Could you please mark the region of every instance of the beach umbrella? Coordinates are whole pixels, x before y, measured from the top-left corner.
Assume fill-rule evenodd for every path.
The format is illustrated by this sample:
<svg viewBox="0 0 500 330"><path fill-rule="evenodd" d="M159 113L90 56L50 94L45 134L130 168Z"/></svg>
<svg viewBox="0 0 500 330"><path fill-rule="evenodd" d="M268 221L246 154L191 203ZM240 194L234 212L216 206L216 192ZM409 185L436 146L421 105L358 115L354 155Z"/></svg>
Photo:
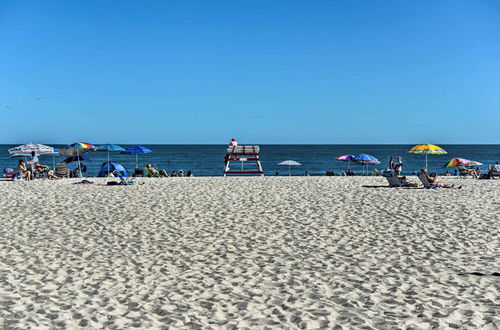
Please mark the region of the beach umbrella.
<svg viewBox="0 0 500 330"><path fill-rule="evenodd" d="M375 157L368 154L359 154L353 158L354 162L355 162L362 165L363 167L363 174L365 174L365 166L370 165L379 165L380 163L380 161L376 158Z"/></svg>
<svg viewBox="0 0 500 330"><path fill-rule="evenodd" d="M426 158L426 169L428 164L428 160L427 158L429 154L447 154L447 152L439 146L431 144L420 144L422 145L417 145L411 148L408 152L408 153L419 154L425 154Z"/></svg>
<svg viewBox="0 0 500 330"><path fill-rule="evenodd" d="M34 144L30 143L28 144L22 145L12 148L8 150L9 154L13 155L16 154L22 155L31 156L32 152L34 152L38 155L47 154L51 154L54 152L54 148L45 145L39 144Z"/></svg>
<svg viewBox="0 0 500 330"><path fill-rule="evenodd" d="M103 144L98 146L95 149L95 151L102 152L107 152L108 164L110 161L110 152L122 152L126 150L122 147L118 145L114 144ZM108 176L109 174L109 166L108 168Z"/></svg>
<svg viewBox="0 0 500 330"><path fill-rule="evenodd" d="M76 142L65 146L59 150L59 154L65 156L72 156L79 155L92 150L94 149L94 146L91 144L83 142Z"/></svg>
<svg viewBox="0 0 500 330"><path fill-rule="evenodd" d="M453 158L444 166L448 168L457 166L461 165L466 166L484 165L481 162L473 161L461 158Z"/></svg>
<svg viewBox="0 0 500 330"><path fill-rule="evenodd" d="M67 157L64 161L65 163L69 163L75 161L83 162L86 161L90 162L93 161L89 158L83 155L79 155L77 156L73 156Z"/></svg>
<svg viewBox="0 0 500 330"><path fill-rule="evenodd" d="M299 166L303 165L295 161L291 160L286 160L277 164L277 165L282 166L288 166L289 173L289 177L291 175L291 171L290 170L291 166Z"/></svg>
<svg viewBox="0 0 500 330"><path fill-rule="evenodd" d="M125 150L125 153L135 154L136 156L136 168L138 168L138 154L149 153L153 152L149 149L143 146L139 145L135 145L131 147L130 147Z"/></svg>
<svg viewBox="0 0 500 330"><path fill-rule="evenodd" d="M344 161L348 162L348 170L351 162L354 162L354 158L355 156L350 154L346 154L335 158L335 159L340 161Z"/></svg>
<svg viewBox="0 0 500 330"><path fill-rule="evenodd" d="M83 142L77 142L67 145L59 150L59 154L65 156L78 156L83 153L90 151L94 149L94 146L91 144ZM79 159L78 162L78 166L80 177L81 175L81 167Z"/></svg>

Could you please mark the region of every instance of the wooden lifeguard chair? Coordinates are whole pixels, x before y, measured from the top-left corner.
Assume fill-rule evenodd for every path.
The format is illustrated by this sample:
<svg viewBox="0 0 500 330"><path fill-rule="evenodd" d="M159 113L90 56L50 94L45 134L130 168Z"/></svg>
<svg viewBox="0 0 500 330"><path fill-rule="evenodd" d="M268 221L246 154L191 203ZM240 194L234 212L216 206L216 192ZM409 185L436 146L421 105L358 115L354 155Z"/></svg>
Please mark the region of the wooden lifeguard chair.
<svg viewBox="0 0 500 330"><path fill-rule="evenodd" d="M264 175L259 156L260 148L258 145L241 145L237 146L228 146L225 158L224 173L224 177L227 175L258 175L262 176Z"/></svg>

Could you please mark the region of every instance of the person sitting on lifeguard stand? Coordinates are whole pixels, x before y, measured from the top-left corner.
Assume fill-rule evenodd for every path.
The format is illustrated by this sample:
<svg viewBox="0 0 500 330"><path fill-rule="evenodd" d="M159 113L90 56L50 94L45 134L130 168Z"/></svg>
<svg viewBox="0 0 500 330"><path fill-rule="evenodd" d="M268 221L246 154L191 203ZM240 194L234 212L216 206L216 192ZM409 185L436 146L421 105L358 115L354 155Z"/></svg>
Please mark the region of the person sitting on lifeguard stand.
<svg viewBox="0 0 500 330"><path fill-rule="evenodd" d="M238 143L235 139L236 138L232 138L230 142L229 141L229 146L234 147L235 147L239 144Z"/></svg>

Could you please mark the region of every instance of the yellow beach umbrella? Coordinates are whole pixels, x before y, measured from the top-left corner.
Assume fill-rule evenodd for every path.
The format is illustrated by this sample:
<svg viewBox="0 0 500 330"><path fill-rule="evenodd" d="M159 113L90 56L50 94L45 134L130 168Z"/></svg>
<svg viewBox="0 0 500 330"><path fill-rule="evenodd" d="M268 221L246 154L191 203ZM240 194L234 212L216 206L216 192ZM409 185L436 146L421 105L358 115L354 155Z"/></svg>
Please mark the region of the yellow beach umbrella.
<svg viewBox="0 0 500 330"><path fill-rule="evenodd" d="M408 153L421 154L425 154L426 156L426 169L428 163L427 159L427 155L430 154L447 154L447 152L439 146L431 144L420 144L422 145L417 145L411 148L408 152Z"/></svg>

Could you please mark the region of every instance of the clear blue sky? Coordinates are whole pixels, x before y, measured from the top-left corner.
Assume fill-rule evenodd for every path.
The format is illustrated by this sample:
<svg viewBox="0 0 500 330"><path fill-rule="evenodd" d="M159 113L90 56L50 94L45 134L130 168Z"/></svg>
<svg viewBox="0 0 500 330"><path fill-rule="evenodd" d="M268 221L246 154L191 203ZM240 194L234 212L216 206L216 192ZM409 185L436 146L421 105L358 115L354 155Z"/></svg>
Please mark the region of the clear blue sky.
<svg viewBox="0 0 500 330"><path fill-rule="evenodd" d="M246 143L500 143L500 1L302 1L283 0L171 1L4 1L0 1L0 103L0 143L68 143L77 140L100 143L225 143L233 136Z"/></svg>

